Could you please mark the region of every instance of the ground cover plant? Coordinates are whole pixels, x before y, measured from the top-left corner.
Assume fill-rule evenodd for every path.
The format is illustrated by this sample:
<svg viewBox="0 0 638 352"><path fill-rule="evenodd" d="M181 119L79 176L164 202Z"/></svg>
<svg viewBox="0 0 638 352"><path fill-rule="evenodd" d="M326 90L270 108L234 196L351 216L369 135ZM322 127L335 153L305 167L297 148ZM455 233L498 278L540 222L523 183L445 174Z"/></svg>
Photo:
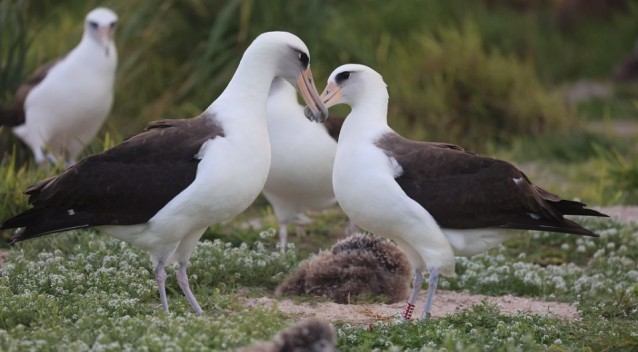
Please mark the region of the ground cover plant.
<svg viewBox="0 0 638 352"><path fill-rule="evenodd" d="M0 311L0 347L4 350L60 350L69 345L73 350L166 349L205 349L226 350L268 338L295 318L282 315L274 308L244 307L238 296L272 294L272 289L300 260L294 247L282 254L275 247L274 231L262 232L252 245L234 246L219 240L202 242L195 253L190 270L195 294L201 298L205 315L192 315L171 274L168 282L171 313L164 313L159 309L150 263L144 254L119 241L87 230L23 243L15 249L0 271L0 296L3 302ZM339 337L339 346L344 350L396 350L411 349L480 350L484 349L515 350L544 349L550 347L573 349L630 348L638 343L638 228L610 221L605 223L586 223L602 234L599 240L545 233L527 234L487 254L457 261L457 277L442 279L440 288L492 295L510 294L575 303L582 319L570 322L547 316L523 314L508 316L500 314L497 308L486 303L445 317L414 323L379 322L370 326L360 326L334 321Z"/></svg>
<svg viewBox="0 0 638 352"><path fill-rule="evenodd" d="M565 1L347 1L215 1L185 0L29 1L0 0L0 106L8 104L17 85L33 68L75 46L82 29L77 23L97 4L113 8L121 17L116 41L120 56L114 109L98 140L86 151L86 155L100 151L141 130L147 122L164 118L189 117L200 113L225 86L247 44L262 31L280 29L295 32L309 45L317 87L321 90L329 72L341 63L361 62L382 72L390 91L389 124L410 138L453 142L479 152L514 162L536 183L569 199L578 198L594 206L638 206L638 105L636 84L613 85L607 81L617 62L632 50L638 30L636 1L618 1L620 9L565 9ZM11 233L0 233L0 351L230 350L266 339L299 319L270 306L244 306L244 297L274 296L274 288L303 261L342 238L348 221L338 209L312 215L315 220L302 234L290 236L292 242L283 254L277 247L274 215L262 197L247 212L206 232L191 261L188 278L205 314L194 315L176 283L174 269L168 269L167 289L171 312L161 312L151 263L145 253L93 230L80 230L31 240L11 248L5 244ZM441 279L440 289L493 296L508 294L576 305L580 318L575 320L525 313L506 315L488 302L428 321L400 324L392 317L363 325L335 319L339 348L344 351L476 351L585 350L630 351L638 349L638 224L602 219L582 222L601 235L600 239L528 231L483 255L457 259L456 276ZM29 162L30 155L5 128L0 127L0 221L28 207L22 191L38 180L60 172L63 166L36 167ZM582 78L612 86L610 95L566 104L562 94ZM313 303L322 299L302 298Z"/></svg>

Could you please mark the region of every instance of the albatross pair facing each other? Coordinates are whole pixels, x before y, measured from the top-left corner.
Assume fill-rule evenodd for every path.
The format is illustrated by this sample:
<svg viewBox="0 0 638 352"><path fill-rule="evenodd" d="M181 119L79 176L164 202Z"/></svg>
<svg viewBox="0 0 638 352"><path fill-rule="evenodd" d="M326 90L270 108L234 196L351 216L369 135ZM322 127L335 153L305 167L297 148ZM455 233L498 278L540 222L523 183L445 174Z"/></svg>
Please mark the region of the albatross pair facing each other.
<svg viewBox="0 0 638 352"><path fill-rule="evenodd" d="M79 154L95 137L110 111L113 103L113 89L117 64L117 53L114 41L114 34L118 18L114 12L105 8L98 8L93 10L86 16L83 36L79 44L64 57L42 66L24 83L18 88L12 109L0 110L0 125L13 126L13 132L32 150L36 163L40 164L48 161L56 164L58 159L65 160L67 164L74 164Z"/></svg>
<svg viewBox="0 0 638 352"><path fill-rule="evenodd" d="M191 119L158 121L149 125L145 131L104 152L86 158L57 176L43 180L27 189L31 208L3 223L0 229L20 228L10 241L16 242L52 233L78 228L97 227L112 236L150 253L155 263L155 275L163 308L168 310L165 288L165 264L178 262L177 282L197 314L203 312L190 289L186 273L187 265L197 242L209 225L225 220L245 210L261 192L268 175L271 157L266 118L267 100L271 84L279 76L297 87L310 108L313 119L323 121L327 115L326 109L321 103L313 83L308 48L298 37L286 32L269 32L258 36L246 50L234 75L221 95L199 116Z"/></svg>
<svg viewBox="0 0 638 352"><path fill-rule="evenodd" d="M413 290L403 315L408 320L414 309L414 304L423 282L423 270L429 270L429 284L422 319L429 316L439 274L452 275L455 269L455 256L470 256L484 252L496 246L516 233L515 229L547 231L592 236L597 235L567 218L563 215L606 216L579 202L565 200L531 183L525 174L507 162L472 154L455 145L412 141L397 134L387 125L388 94L386 84L378 73L363 65L349 64L337 68L331 75L321 97L326 107L342 103L350 106L352 110L343 124L339 138L333 173L334 191L339 205L352 221L365 230L394 240L407 255L414 271Z"/></svg>

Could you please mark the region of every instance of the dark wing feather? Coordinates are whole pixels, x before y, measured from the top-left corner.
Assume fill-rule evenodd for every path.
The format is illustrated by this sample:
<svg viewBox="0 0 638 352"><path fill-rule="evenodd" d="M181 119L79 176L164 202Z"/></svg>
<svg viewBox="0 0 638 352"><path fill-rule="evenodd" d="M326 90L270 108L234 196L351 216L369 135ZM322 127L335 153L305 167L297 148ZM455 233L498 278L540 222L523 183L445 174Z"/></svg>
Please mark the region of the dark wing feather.
<svg viewBox="0 0 638 352"><path fill-rule="evenodd" d="M12 241L16 241L73 228L106 225L127 225L143 223L147 221L194 180L199 160L196 155L205 141L218 137L223 137L223 130L209 117L203 115L192 119L166 120L150 124L146 131L128 139L116 147L84 159L58 176L46 179L26 189L32 208L6 221L0 229L25 227Z"/></svg>
<svg viewBox="0 0 638 352"><path fill-rule="evenodd" d="M323 124L323 125L326 129L329 135L336 141L338 141L340 131L345 120L345 118L344 117L336 116L329 116L329 117Z"/></svg>
<svg viewBox="0 0 638 352"><path fill-rule="evenodd" d="M595 234L562 217L568 214L574 215L607 216L588 208L582 203L565 200L532 184L520 170L505 161L479 156L466 152L460 147L449 144L418 142L409 140L393 133L385 135L377 142L377 146L385 150L387 155L396 159L404 171L395 179L408 196L423 206L443 228L465 229L491 227L538 230L572 233L594 236Z"/></svg>
<svg viewBox="0 0 638 352"><path fill-rule="evenodd" d="M23 83L19 86L14 98L14 103L12 108L8 109L0 109L0 126L17 126L25 123L25 117L24 104L28 95L31 91L35 87L44 80L51 68L57 64L62 59L58 59L41 66Z"/></svg>

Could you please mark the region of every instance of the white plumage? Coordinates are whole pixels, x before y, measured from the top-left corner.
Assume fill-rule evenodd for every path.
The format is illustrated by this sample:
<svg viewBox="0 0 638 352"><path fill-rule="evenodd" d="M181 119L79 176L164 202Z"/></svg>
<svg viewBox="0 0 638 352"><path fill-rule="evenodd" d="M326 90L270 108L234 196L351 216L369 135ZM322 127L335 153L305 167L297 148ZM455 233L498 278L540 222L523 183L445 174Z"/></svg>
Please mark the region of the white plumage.
<svg viewBox="0 0 638 352"><path fill-rule="evenodd" d="M25 123L14 128L13 132L32 149L36 163L44 163L47 159L55 163L59 158L73 164L80 153L94 138L111 110L113 99L113 89L117 64L117 53L113 37L118 16L112 11L105 8L96 8L86 16L83 36L79 44L66 56L50 68L44 79L28 93L24 105Z"/></svg>
<svg viewBox="0 0 638 352"><path fill-rule="evenodd" d="M583 203L565 200L532 184L522 172L506 162L469 153L454 145L411 141L396 134L387 124L388 91L381 75L366 66L350 64L337 68L331 75L321 98L327 107L341 103L350 105L352 109L341 129L333 173L334 191L339 204L352 221L366 230L394 240L407 255L414 270L414 286L403 317L410 318L423 278L422 274L426 269L430 272L428 293L422 318L429 316L439 274L450 275L455 273L455 256L470 256L484 252L506 240L520 229L542 230L592 236L596 234L567 219L563 215L607 216L587 208Z"/></svg>
<svg viewBox="0 0 638 352"><path fill-rule="evenodd" d="M41 181L27 190L33 207L2 223L0 229L21 228L11 239L11 243L69 229L94 226L117 238L149 252L156 264L155 275L163 308L169 310L165 289L166 274L164 266L172 262L178 262L177 282L197 314L203 312L189 288L186 269L197 242L207 227L236 215L247 208L263 189L270 167L270 146L266 122L266 107L269 90L274 77L282 77L296 86L313 111L312 115L319 120L324 120L328 113L320 101L313 83L307 46L297 37L287 32L270 32L258 36L247 49L233 77L224 91L200 116L190 119L157 121L141 133L108 150L85 159L58 176Z"/></svg>
<svg viewBox="0 0 638 352"><path fill-rule="evenodd" d="M331 137L324 125L310 122L303 118L303 108L297 101L295 88L282 79L276 79L272 84L268 100L267 114L268 130L270 137L272 159L269 173L263 193L272 206L279 223L279 236L281 246L284 250L287 242L287 224L303 225L312 221L304 214L308 211L322 210L336 204L332 183L332 169L337 146L336 140Z"/></svg>

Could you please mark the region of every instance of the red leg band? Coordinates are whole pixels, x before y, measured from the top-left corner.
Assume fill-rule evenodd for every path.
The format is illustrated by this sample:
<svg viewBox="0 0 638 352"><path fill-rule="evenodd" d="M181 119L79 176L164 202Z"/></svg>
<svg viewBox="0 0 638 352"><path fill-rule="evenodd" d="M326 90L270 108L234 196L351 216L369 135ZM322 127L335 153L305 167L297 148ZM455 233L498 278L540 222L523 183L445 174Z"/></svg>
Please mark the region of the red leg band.
<svg viewBox="0 0 638 352"><path fill-rule="evenodd" d="M406 320L410 320L414 311L416 305L409 303L408 302L402 314L402 317Z"/></svg>

